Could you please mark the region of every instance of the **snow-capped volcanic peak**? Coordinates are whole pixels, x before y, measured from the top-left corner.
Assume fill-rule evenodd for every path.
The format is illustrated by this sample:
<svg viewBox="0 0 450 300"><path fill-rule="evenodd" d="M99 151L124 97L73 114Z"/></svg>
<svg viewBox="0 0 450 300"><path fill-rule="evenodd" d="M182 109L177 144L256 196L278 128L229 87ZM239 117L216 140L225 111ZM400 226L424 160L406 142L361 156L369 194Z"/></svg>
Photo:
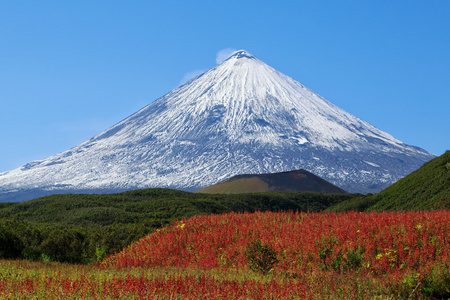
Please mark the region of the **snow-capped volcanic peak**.
<svg viewBox="0 0 450 300"><path fill-rule="evenodd" d="M90 192L113 191L150 187L169 187L187 190L196 190L237 174L266 173L305 169L351 192L376 192L419 167L434 156L424 150L404 144L391 136L341 109L291 78L277 71L246 51L238 50L217 66L170 92L121 122L77 147L44 160L31 163L23 167L0 175L0 198L9 199L27 194L18 200L28 199L33 196L57 192Z"/></svg>
<svg viewBox="0 0 450 300"><path fill-rule="evenodd" d="M256 141L272 144L286 143L286 136L290 142L299 144L310 143L330 148L357 147L356 142L362 142L361 134L367 134L375 138L381 138L386 142L396 144L401 143L391 136L358 119L322 98L296 81L272 68L244 50L240 50L231 55L226 61L168 94L147 107L137 114L153 124L152 129L157 132L167 131L168 138L192 140L207 133L213 134L220 133L240 142L252 142ZM163 102L166 110L155 115L151 113L154 107L160 107ZM355 132L355 126L359 128L365 132Z"/></svg>

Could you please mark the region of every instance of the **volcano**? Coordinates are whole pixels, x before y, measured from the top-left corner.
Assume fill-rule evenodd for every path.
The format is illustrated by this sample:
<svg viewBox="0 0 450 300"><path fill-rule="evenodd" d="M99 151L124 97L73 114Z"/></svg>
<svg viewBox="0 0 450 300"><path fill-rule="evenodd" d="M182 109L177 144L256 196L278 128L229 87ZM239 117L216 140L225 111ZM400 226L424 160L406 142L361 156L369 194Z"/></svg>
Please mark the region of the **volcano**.
<svg viewBox="0 0 450 300"><path fill-rule="evenodd" d="M170 92L119 123L85 142L69 150L42 160L31 162L17 169L0 174L0 201L22 201L53 193L93 193L116 192L139 188L164 187L192 191L198 190L238 174L262 174L304 169L347 191L364 193L377 192L418 168L435 156L420 148L408 145L341 109L298 82L274 69L246 51L241 50L235 52L224 62Z"/></svg>

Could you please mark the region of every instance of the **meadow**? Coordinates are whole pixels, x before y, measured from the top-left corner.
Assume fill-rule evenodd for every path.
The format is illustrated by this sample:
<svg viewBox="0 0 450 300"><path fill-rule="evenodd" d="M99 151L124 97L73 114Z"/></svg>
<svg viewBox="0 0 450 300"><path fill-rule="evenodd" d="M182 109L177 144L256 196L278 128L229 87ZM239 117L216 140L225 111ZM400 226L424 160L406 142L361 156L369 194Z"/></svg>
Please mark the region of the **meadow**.
<svg viewBox="0 0 450 300"><path fill-rule="evenodd" d="M450 211L437 211L432 212L332 213L280 212L230 213L198 216L176 221L170 226L163 227L99 262L88 265L78 265L49 262L33 262L25 260L0 260L0 299L225 299L450 299Z"/></svg>

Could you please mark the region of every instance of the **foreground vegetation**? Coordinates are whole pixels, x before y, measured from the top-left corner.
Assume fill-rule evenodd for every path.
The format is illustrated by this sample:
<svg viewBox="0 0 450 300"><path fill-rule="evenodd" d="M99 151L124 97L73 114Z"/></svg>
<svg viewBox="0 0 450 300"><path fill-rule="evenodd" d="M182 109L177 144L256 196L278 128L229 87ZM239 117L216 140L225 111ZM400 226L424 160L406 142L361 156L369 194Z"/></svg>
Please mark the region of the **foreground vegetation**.
<svg viewBox="0 0 450 300"><path fill-rule="evenodd" d="M449 299L450 292L450 212L446 211L431 212L381 213L280 213L264 212L200 216L178 221L149 235L121 251L92 266L5 260L0 261L0 299L224 299Z"/></svg>
<svg viewBox="0 0 450 300"><path fill-rule="evenodd" d="M312 193L300 193L278 192L232 195L210 195L191 193L167 189L145 189L116 194L94 195L85 194L73 195L55 195L20 203L3 204L0 208L0 258L19 258L33 260L55 261L75 263L89 263L100 259L123 248L132 242L175 220L198 215L232 212L281 211L289 210L298 211L320 211L332 205L353 197L355 195L335 195Z"/></svg>

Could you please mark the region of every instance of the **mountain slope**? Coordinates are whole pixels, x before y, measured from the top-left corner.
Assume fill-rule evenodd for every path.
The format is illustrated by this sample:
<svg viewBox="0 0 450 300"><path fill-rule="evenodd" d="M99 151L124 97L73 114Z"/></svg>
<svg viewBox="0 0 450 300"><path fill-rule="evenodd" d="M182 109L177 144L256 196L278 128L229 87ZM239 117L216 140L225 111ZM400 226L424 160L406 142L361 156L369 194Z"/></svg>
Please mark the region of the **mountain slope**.
<svg viewBox="0 0 450 300"><path fill-rule="evenodd" d="M265 174L252 174L238 175L197 191L199 193L208 193L212 194L223 193L227 194L246 193L277 191L304 192L308 192L346 194L347 192L337 187L315 175L304 170L295 170L295 171L275 173Z"/></svg>
<svg viewBox="0 0 450 300"><path fill-rule="evenodd" d="M444 154L426 163L420 168L387 188L374 196L378 202L369 209L371 210L383 211L390 210L410 210L429 209L450 208L450 151L446 151Z"/></svg>
<svg viewBox="0 0 450 300"><path fill-rule="evenodd" d="M356 210L361 211L365 210L370 211L417 210L446 209L450 209L450 151L446 151L444 154L431 160L418 169L377 194L350 199L339 204L329 209L331 211L341 211Z"/></svg>
<svg viewBox="0 0 450 300"><path fill-rule="evenodd" d="M85 192L115 192L139 188L164 187L193 191L238 174L259 174L304 169L350 192L377 192L419 167L434 156L422 149L404 144L388 134L346 112L291 78L277 71L246 51L241 50L236 52L221 64L170 92L109 129L74 148L43 160L32 162L20 168L0 174L0 201L21 201L52 193Z"/></svg>

